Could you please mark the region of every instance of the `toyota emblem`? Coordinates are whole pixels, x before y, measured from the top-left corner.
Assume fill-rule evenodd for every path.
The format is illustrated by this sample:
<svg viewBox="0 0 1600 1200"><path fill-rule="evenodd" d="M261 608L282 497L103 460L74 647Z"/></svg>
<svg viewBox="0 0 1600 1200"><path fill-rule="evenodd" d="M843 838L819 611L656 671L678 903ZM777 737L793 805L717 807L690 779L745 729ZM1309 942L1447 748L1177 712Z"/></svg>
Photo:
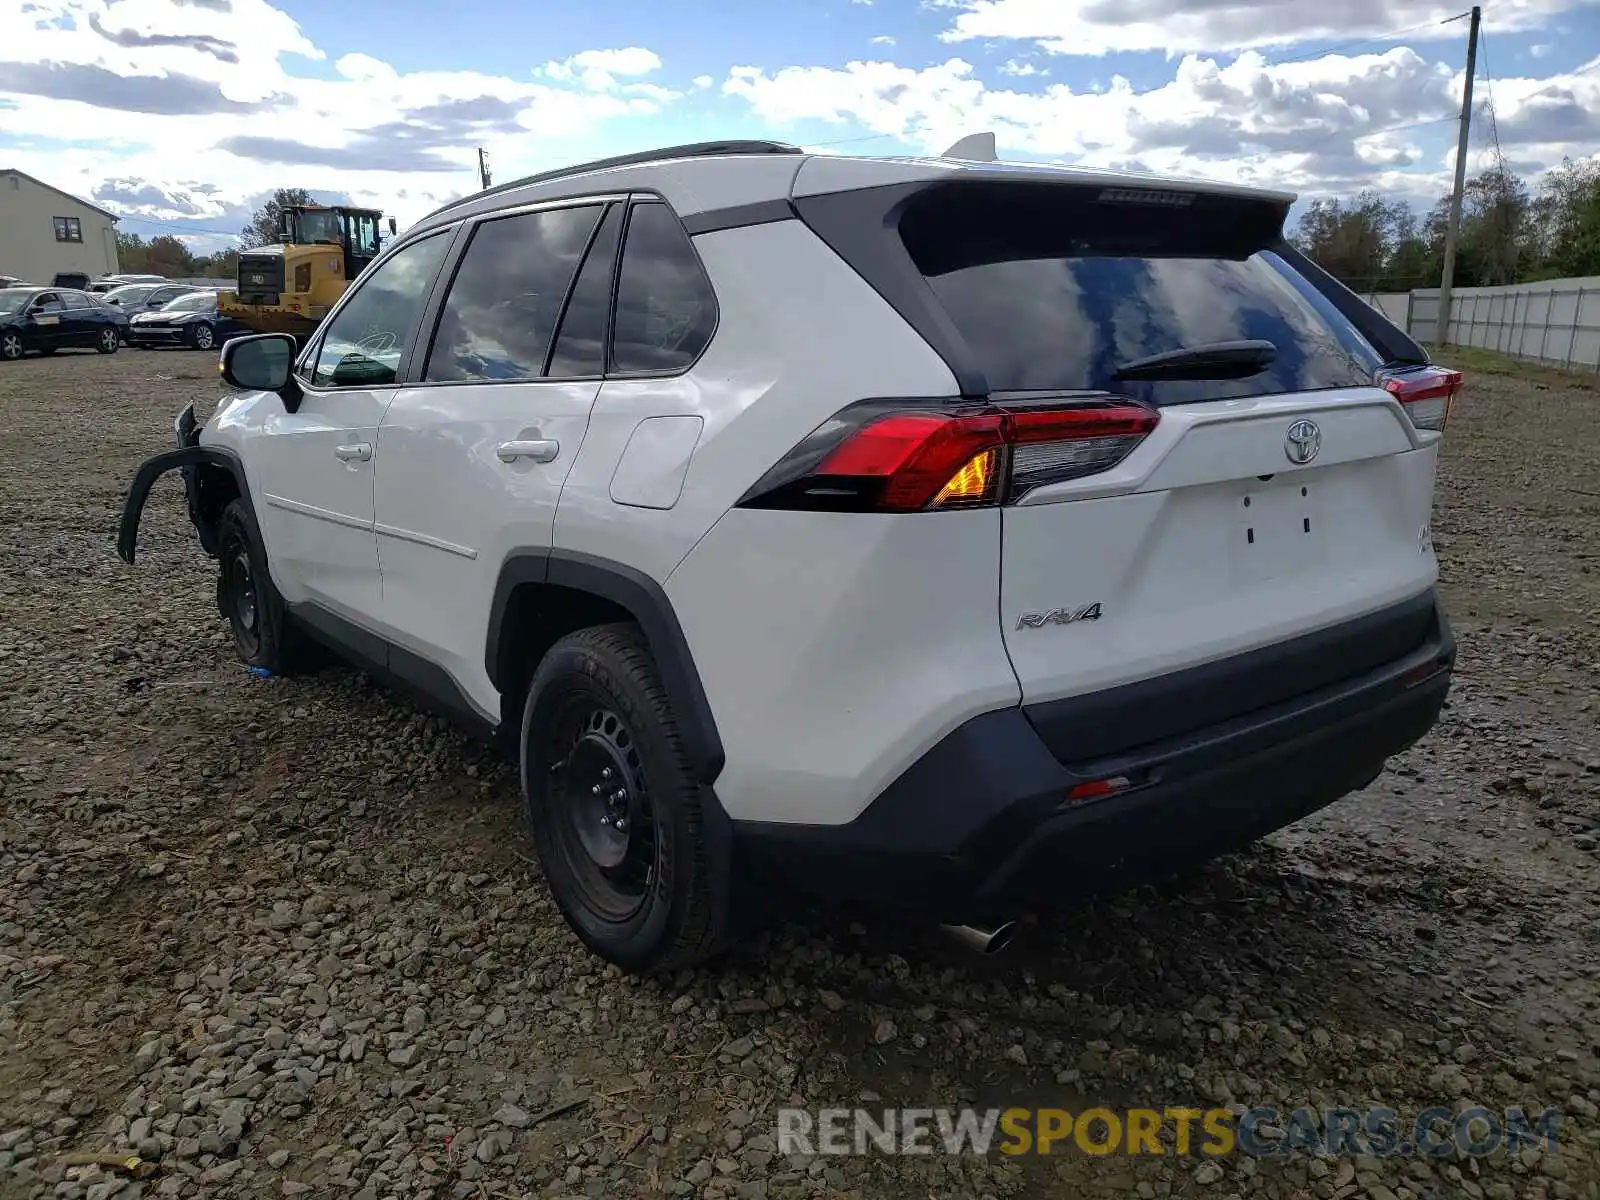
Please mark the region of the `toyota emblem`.
<svg viewBox="0 0 1600 1200"><path fill-rule="evenodd" d="M1293 423L1286 432L1285 453L1290 462L1299 465L1308 464L1316 458L1320 450L1321 442L1321 433L1317 423L1303 419Z"/></svg>

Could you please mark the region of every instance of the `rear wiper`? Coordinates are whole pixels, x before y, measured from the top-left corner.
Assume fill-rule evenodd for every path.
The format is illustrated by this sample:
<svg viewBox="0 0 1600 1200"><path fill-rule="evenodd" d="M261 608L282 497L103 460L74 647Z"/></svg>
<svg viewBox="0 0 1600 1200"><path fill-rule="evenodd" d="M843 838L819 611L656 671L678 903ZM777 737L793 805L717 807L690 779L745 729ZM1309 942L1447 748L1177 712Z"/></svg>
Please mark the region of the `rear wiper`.
<svg viewBox="0 0 1600 1200"><path fill-rule="evenodd" d="M1267 340L1239 340L1207 343L1146 356L1118 365L1111 375L1113 379L1129 381L1241 379L1261 373L1275 361L1276 346Z"/></svg>

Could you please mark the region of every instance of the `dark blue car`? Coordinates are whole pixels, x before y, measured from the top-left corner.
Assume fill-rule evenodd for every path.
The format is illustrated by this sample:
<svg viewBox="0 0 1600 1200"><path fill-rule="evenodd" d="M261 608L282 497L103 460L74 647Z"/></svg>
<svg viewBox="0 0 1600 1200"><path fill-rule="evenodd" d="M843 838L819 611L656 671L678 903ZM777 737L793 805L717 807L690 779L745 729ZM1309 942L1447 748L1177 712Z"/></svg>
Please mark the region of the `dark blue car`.
<svg viewBox="0 0 1600 1200"><path fill-rule="evenodd" d="M155 312L136 313L130 320L127 337L129 344L138 348L165 346L212 351L229 339L251 333L250 329L219 311L217 293L210 291L196 291L174 299Z"/></svg>
<svg viewBox="0 0 1600 1200"><path fill-rule="evenodd" d="M74 289L58 288L15 287L0 289L0 360L18 360L31 351L48 355L65 348L93 349L104 354L114 354L122 343L129 321L126 314L101 302L97 297Z"/></svg>

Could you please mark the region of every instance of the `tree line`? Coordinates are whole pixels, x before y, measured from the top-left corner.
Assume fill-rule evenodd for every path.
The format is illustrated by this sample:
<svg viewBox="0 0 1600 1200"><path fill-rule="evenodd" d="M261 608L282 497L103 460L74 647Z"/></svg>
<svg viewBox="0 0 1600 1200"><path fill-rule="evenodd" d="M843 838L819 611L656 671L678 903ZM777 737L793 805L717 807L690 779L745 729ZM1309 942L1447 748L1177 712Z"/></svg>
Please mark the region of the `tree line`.
<svg viewBox="0 0 1600 1200"><path fill-rule="evenodd" d="M195 255L184 242L172 235L158 235L147 240L139 234L116 234L120 272L131 274L153 274L173 278L233 278L236 273L238 251L230 249L207 255Z"/></svg>
<svg viewBox="0 0 1600 1200"><path fill-rule="evenodd" d="M278 189L270 200L255 210L249 222L238 235L240 246L196 256L180 238L169 234L155 236L147 240L139 234L116 234L120 271L131 274L156 274L171 278L232 278L236 276L238 251L277 242L282 208L312 204L311 194L303 189Z"/></svg>
<svg viewBox="0 0 1600 1200"><path fill-rule="evenodd" d="M1488 169L1465 183L1453 282L1456 287L1491 286L1577 276L1600 275L1600 158L1575 162L1570 159L1544 176L1536 189L1502 167ZM1298 223L1292 241L1344 284L1363 294L1439 286L1449 211L1449 198L1439 200L1423 219L1403 200L1387 200L1370 188L1349 201L1321 199L1312 202Z"/></svg>

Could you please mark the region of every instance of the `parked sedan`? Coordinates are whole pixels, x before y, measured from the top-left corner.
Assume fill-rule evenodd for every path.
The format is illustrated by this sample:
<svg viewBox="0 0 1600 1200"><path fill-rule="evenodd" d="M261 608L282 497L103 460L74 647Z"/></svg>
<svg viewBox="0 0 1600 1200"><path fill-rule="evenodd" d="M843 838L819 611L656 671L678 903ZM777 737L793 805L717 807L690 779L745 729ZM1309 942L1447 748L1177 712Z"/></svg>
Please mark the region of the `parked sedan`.
<svg viewBox="0 0 1600 1200"><path fill-rule="evenodd" d="M99 302L97 297L72 289L23 287L0 289L0 360L15 360L32 351L47 355L71 347L92 348L103 354L114 354L122 343L128 322L126 314Z"/></svg>
<svg viewBox="0 0 1600 1200"><path fill-rule="evenodd" d="M181 346L202 350L211 350L234 337L250 334L252 330L230 317L219 312L217 292L199 291L171 300L161 311L136 314L131 318L127 334L128 344L140 348L152 348L158 346Z"/></svg>
<svg viewBox="0 0 1600 1200"><path fill-rule="evenodd" d="M109 304L119 307L130 315L141 312L158 310L177 297L192 293L198 289L188 285L139 283L121 286L104 293L102 298Z"/></svg>

